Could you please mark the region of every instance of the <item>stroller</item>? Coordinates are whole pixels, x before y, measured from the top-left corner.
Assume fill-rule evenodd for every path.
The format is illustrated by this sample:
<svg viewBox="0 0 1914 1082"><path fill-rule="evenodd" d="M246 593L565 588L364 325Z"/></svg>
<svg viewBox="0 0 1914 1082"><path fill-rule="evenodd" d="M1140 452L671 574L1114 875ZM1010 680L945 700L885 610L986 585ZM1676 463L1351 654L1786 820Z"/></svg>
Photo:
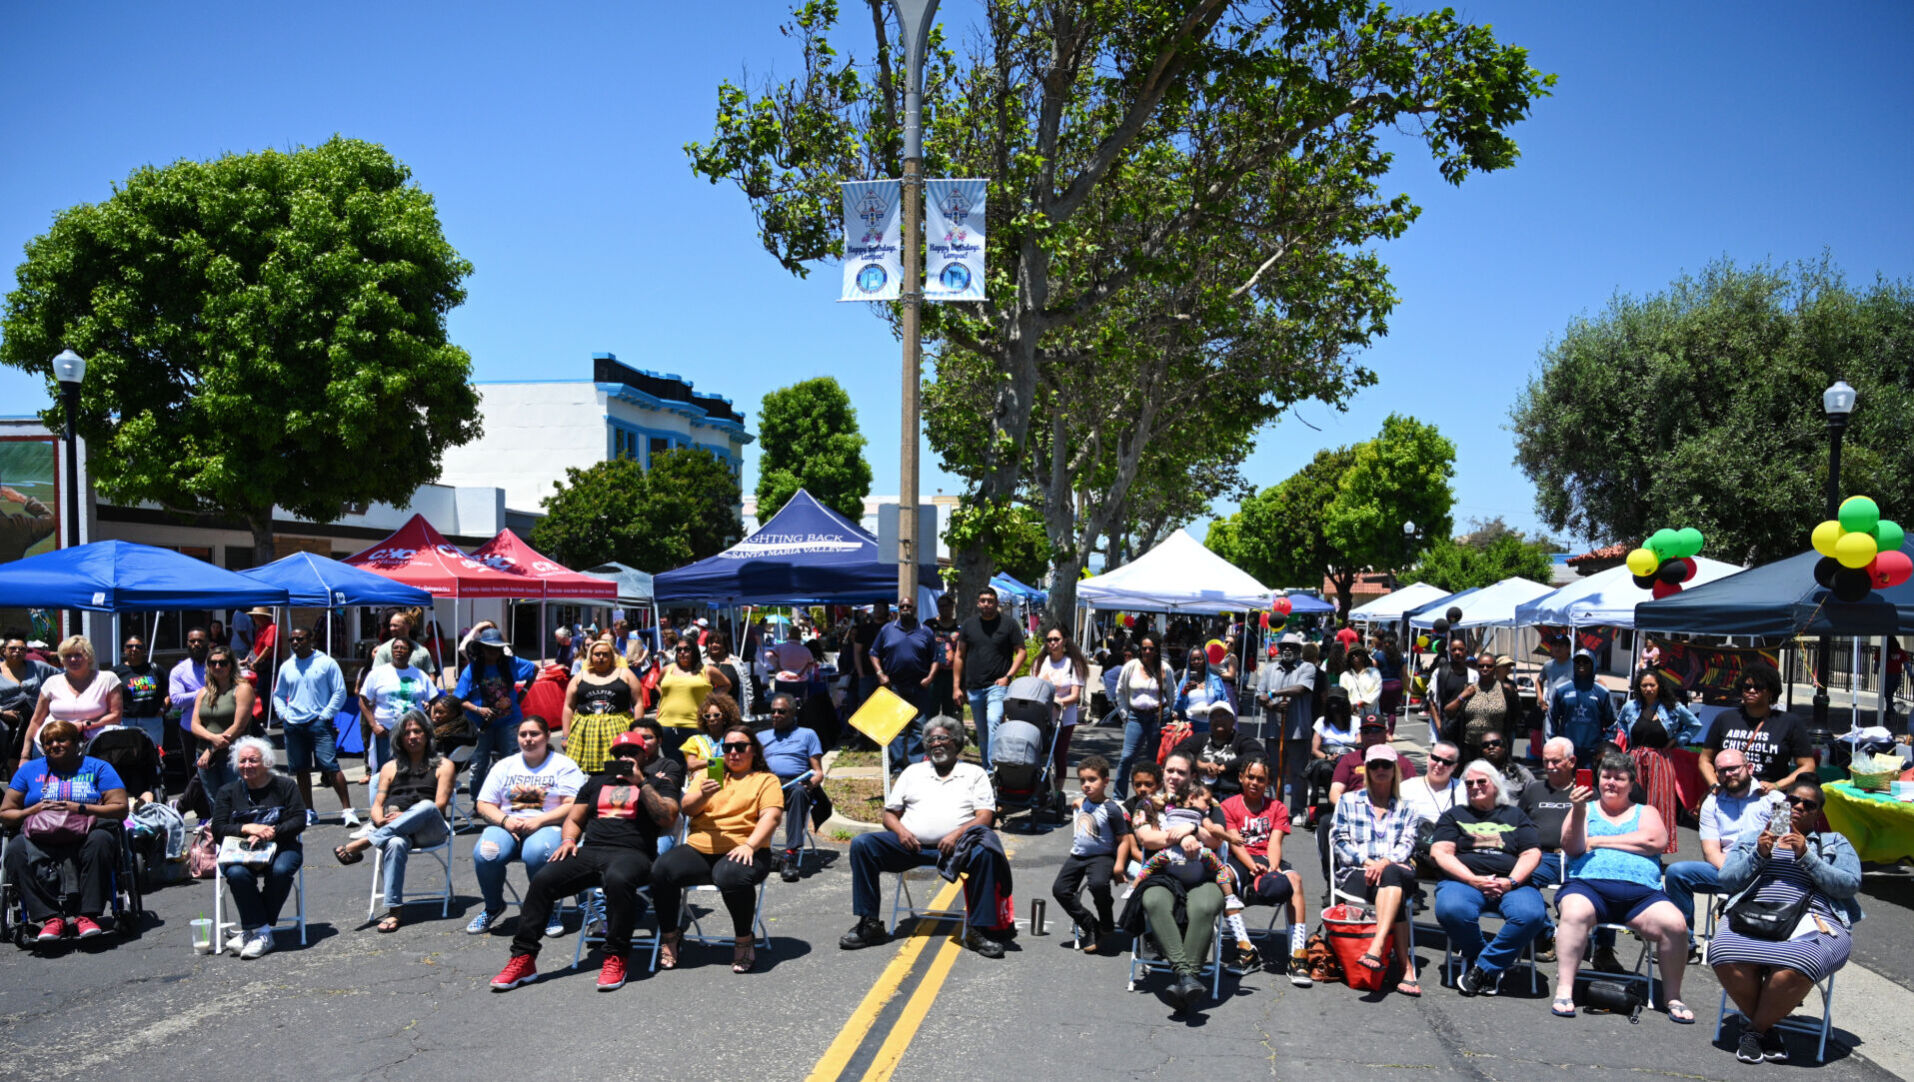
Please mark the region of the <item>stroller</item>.
<svg viewBox="0 0 1914 1082"><path fill-rule="evenodd" d="M992 776L1000 820L1007 810L1027 809L1034 825L1040 812L1048 808L1059 823L1063 822L1060 794L1052 794L1051 773L1058 730L1053 714L1054 686L1038 677L1021 677L1010 682L1004 702L1004 718L991 742Z"/></svg>

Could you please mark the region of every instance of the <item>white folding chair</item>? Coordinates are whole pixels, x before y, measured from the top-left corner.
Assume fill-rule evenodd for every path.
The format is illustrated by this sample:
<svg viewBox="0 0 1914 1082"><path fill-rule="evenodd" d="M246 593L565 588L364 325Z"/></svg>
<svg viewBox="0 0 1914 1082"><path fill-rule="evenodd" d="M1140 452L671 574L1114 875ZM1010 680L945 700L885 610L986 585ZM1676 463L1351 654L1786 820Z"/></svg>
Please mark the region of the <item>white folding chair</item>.
<svg viewBox="0 0 1914 1082"><path fill-rule="evenodd" d="M897 874L897 883L893 893L893 902L887 931L893 936L904 920L958 921L956 936L961 939L967 930L969 911L967 890L960 889L959 894L964 900L963 908L937 910L917 907L912 897L908 883L909 870ZM924 865L929 869L935 870L933 866Z"/></svg>
<svg viewBox="0 0 1914 1082"><path fill-rule="evenodd" d="M718 887L708 884L687 886L684 903L681 907L681 926L684 930L680 942L690 942L702 945L726 945L735 943L735 937L728 935L712 935L704 933L697 917L689 905L690 895L695 892L707 893L715 898L719 897ZM753 926L758 946L768 951L772 946L763 915L765 890L770 878L768 874L757 886ZM722 905L721 899L715 904Z"/></svg>
<svg viewBox="0 0 1914 1082"><path fill-rule="evenodd" d="M452 867L455 838L450 823L443 820L446 831L445 839L437 845L426 847L416 847L411 850L412 857L425 856L437 862L444 871L444 885L442 891L426 892L402 888L400 905L415 902L442 901L441 918L449 916L449 906L453 896ZM375 844L372 848L372 863L371 890L368 909L368 920L376 916L383 902L382 879L384 850Z"/></svg>
<svg viewBox="0 0 1914 1082"><path fill-rule="evenodd" d="M1832 1025L1831 999L1835 974L1831 974L1815 986L1824 1001L1819 1018L1804 1018L1791 1015L1775 1024L1774 1029L1817 1037L1816 1062L1825 1062L1825 1051ZM1720 1040L1728 1014L1744 1017L1732 1003L1725 988L1721 994L1714 1040Z"/></svg>
<svg viewBox="0 0 1914 1082"><path fill-rule="evenodd" d="M216 868L213 878L214 892L213 934L215 953L223 946L229 933L243 930L235 920L230 922L225 919L225 906L228 889L225 878L225 865ZM305 868L303 864L296 873L294 895L296 907L294 919L289 923L283 919L270 930L275 934L283 930L296 928L301 946L308 943L305 880Z"/></svg>

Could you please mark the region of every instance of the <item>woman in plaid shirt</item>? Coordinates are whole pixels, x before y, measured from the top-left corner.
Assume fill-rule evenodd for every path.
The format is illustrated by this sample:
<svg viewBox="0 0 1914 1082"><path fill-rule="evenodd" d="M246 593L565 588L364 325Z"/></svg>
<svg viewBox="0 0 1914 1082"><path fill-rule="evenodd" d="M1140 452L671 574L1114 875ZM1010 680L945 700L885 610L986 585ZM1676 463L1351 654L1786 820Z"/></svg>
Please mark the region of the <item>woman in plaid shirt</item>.
<svg viewBox="0 0 1914 1082"><path fill-rule="evenodd" d="M1412 864L1419 819L1399 794L1398 755L1388 743L1369 746L1364 757L1364 787L1342 795L1334 814L1331 842L1336 854L1336 888L1343 893L1362 897L1376 906L1376 932L1368 950L1359 957L1359 964L1374 971L1386 968L1383 952L1392 927L1395 932L1395 950L1404 975L1396 990L1412 997L1421 995L1409 941L1408 916L1404 903L1405 893L1415 889L1415 872Z"/></svg>

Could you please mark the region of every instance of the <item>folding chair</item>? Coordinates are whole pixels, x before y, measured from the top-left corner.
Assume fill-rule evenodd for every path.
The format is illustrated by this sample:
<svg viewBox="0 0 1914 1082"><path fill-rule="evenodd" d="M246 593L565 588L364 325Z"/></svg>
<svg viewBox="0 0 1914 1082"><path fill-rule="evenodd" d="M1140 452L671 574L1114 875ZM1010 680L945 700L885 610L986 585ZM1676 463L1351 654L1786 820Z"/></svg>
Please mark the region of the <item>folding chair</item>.
<svg viewBox="0 0 1914 1082"><path fill-rule="evenodd" d="M1153 972L1171 972L1173 968L1162 956L1160 950L1154 950L1150 956L1145 955L1148 938L1153 935L1146 916L1144 932L1133 938L1126 991L1136 991L1139 975ZM1212 930L1212 944L1209 961L1198 969L1198 980L1208 980L1210 999L1219 1001L1221 978L1225 967L1222 961L1222 940L1227 927L1219 911Z"/></svg>
<svg viewBox="0 0 1914 1082"><path fill-rule="evenodd" d="M226 884L223 864L214 870L213 883L215 896L213 918L214 952L222 947L229 932L242 930L236 921L225 921L225 901L228 889ZM296 900L295 916L290 924L283 920L270 929L275 935L282 930L296 927L302 947L308 943L305 880L305 868L303 864L296 873L294 896Z"/></svg>
<svg viewBox="0 0 1914 1082"><path fill-rule="evenodd" d="M437 845L426 847L416 847L411 850L412 856L428 856L442 867L444 874L444 889L439 892L418 892L402 888L400 903L442 901L441 918L449 917L449 905L453 897L452 870L452 854L455 838L450 823L443 820L446 830L445 839ZM375 917L383 901L382 878L384 852L381 847L373 846L371 868L372 872L368 919Z"/></svg>
<svg viewBox="0 0 1914 1082"><path fill-rule="evenodd" d="M719 892L715 885L702 884L686 887L686 904L681 909L682 942L690 942L702 945L726 945L735 943L735 937L727 935L720 936L703 933L701 925L688 903L690 894L694 892L708 893L716 897ZM763 916L763 906L765 890L770 878L769 874L758 883L753 923L757 946L768 951L771 947L771 942Z"/></svg>
<svg viewBox="0 0 1914 1082"><path fill-rule="evenodd" d="M1597 923L1590 930L1590 944L1593 944L1596 934L1608 930L1618 938L1623 935L1634 936L1642 945L1633 967L1626 971L1598 971L1588 964L1594 956L1593 950L1585 948L1583 965L1577 970L1576 982L1600 978L1611 978L1630 984L1641 983L1647 1009L1652 1010L1656 1008L1654 993L1654 973L1658 961L1652 943L1624 924L1608 923ZM1560 885L1547 888L1559 894Z"/></svg>
<svg viewBox="0 0 1914 1082"><path fill-rule="evenodd" d="M802 823L797 858L801 867L806 852L815 860L820 857L808 814ZM808 770L801 774L781 786L787 793L810 777L812 772Z"/></svg>
<svg viewBox="0 0 1914 1082"><path fill-rule="evenodd" d="M1791 1015L1775 1024L1774 1029L1787 1032L1802 1034L1817 1038L1816 1062L1825 1062L1825 1051L1832 1025L1831 999L1835 974L1831 974L1815 986L1822 996L1823 1008L1819 1018L1801 1018ZM1728 1014L1746 1018L1733 1006L1725 988L1721 994L1714 1040L1720 1040Z"/></svg>
<svg viewBox="0 0 1914 1082"><path fill-rule="evenodd" d="M604 924L607 918L602 888L592 887L579 895L581 922L577 936L572 968L579 968L587 947L604 941ZM648 887L639 887L637 893L638 900L645 910L653 915L653 930L647 935L634 928L632 947L634 952L643 950L649 952L649 972L657 972L661 936L657 927Z"/></svg>
<svg viewBox="0 0 1914 1082"><path fill-rule="evenodd" d="M1400 918L1408 927L1408 941L1405 949L1412 960L1415 956L1417 931L1439 935L1447 942L1447 932L1438 924L1430 922L1417 923L1414 918L1417 909L1421 907L1421 896L1419 890L1415 892L1404 891L1403 910ZM1330 871L1328 886L1331 904L1343 903L1370 908L1374 904L1362 895L1344 891L1339 887L1340 879L1337 866L1338 855L1333 840L1329 847Z"/></svg>
<svg viewBox="0 0 1914 1082"><path fill-rule="evenodd" d="M1460 951L1451 938L1448 938L1444 929L1447 941L1442 969L1444 983L1451 987L1455 986L1462 972L1463 960ZM1540 990L1539 965L1536 959L1535 950L1536 939L1532 938L1527 943L1522 954L1518 955L1518 963L1526 967L1529 973L1530 995L1538 995ZM1494 917L1499 920L1503 919L1499 913L1484 913L1484 917ZM1489 938L1486 928L1483 933L1485 939Z"/></svg>
<svg viewBox="0 0 1914 1082"><path fill-rule="evenodd" d="M893 936L904 919L915 920L955 921L959 922L957 937L961 939L968 925L969 910L967 890L959 889L964 901L963 909L918 909L909 891L908 871L897 873L897 883L893 893L893 903L887 931Z"/></svg>

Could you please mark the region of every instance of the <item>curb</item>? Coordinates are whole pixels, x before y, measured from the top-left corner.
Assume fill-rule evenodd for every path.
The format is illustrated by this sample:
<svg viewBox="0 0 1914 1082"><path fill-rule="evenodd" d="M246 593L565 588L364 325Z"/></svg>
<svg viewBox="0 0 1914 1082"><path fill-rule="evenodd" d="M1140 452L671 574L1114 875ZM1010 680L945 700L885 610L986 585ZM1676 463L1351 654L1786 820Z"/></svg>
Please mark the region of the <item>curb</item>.
<svg viewBox="0 0 1914 1082"><path fill-rule="evenodd" d="M815 833L825 835L833 831L842 831L853 835L878 832L884 829L880 824L874 824L846 817L834 809L833 813ZM822 761L824 776L828 779L831 773L831 767L840 755L841 749L832 749L823 756Z"/></svg>

